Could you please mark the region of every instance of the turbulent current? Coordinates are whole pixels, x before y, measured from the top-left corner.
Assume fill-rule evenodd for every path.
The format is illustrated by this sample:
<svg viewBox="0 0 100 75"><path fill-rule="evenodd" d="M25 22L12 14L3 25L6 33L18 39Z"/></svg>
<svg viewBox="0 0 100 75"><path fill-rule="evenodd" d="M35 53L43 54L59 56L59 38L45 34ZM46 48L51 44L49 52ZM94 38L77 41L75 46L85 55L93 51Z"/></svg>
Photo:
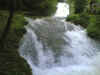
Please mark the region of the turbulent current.
<svg viewBox="0 0 100 75"><path fill-rule="evenodd" d="M64 15L65 12L68 12L68 5L64 3L59 3L58 5L58 9L54 17L38 19L32 20L34 19L26 18L26 20L30 23L25 27L28 33L26 33L21 41L19 51L21 55L22 56L27 60L30 65L30 66L32 69L33 75L100 75L100 52L100 42L94 40L88 37L85 29L80 26L77 26L71 23L70 23L58 18L59 17L64 17L68 15L69 14L66 14ZM59 9L59 4L62 8ZM64 10L64 14L63 12L62 10Z"/></svg>

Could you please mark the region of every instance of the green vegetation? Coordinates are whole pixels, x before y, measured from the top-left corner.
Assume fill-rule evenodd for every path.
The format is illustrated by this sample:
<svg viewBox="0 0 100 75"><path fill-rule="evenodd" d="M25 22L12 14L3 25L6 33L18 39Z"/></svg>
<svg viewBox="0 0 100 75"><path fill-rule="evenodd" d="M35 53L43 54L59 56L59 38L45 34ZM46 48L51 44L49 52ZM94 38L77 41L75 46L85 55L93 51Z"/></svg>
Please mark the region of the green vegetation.
<svg viewBox="0 0 100 75"><path fill-rule="evenodd" d="M96 16L91 16L90 23L87 28L88 34L90 36L96 39L99 39L100 41L100 15L94 15Z"/></svg>
<svg viewBox="0 0 100 75"><path fill-rule="evenodd" d="M88 35L96 39L100 39L100 30L99 32L100 28L100 21L99 23L100 19L99 16L100 18L100 0L68 0L67 2L69 3L70 7L71 11L70 9L70 14L67 18L66 20L69 21L73 22L73 23L81 25L86 28L87 28Z"/></svg>
<svg viewBox="0 0 100 75"><path fill-rule="evenodd" d="M49 16L53 14L56 10L56 8L57 0L24 0L23 5L25 5L26 9L23 10L27 11L25 10L32 11L30 12L26 12L27 15L36 16ZM27 9L27 8L28 8L29 9Z"/></svg>
<svg viewBox="0 0 100 75"><path fill-rule="evenodd" d="M81 25L85 28L88 26L90 17L88 14L71 14L73 15L69 15L66 20L69 21L70 21L76 24L77 25Z"/></svg>
<svg viewBox="0 0 100 75"><path fill-rule="evenodd" d="M28 15L37 16L48 16L53 14L51 13L54 13L56 9L57 0L12 0L12 2L9 0L0 0L0 9L3 10L10 10L8 9L13 8L15 12L16 10L18 12L19 11L23 12L21 11L27 12ZM12 6L9 5L12 4Z"/></svg>
<svg viewBox="0 0 100 75"><path fill-rule="evenodd" d="M88 0L67 0L68 5L69 3L70 8L70 12L71 14L76 13L74 14L84 13L82 12L86 11L86 9L88 5Z"/></svg>
<svg viewBox="0 0 100 75"><path fill-rule="evenodd" d="M32 75L31 69L30 68L26 61L21 57L20 56L18 52L19 45L18 47L18 45L20 40L25 32L25 28L24 30L23 26L25 22L24 17L23 15L15 14L15 17L13 18L13 22L10 29L9 33L4 41L4 47L2 48L1 44L0 47L0 75ZM1 35L3 30L5 26L4 26L6 22L7 18L8 17L7 12L3 12L3 15L0 11L0 35Z"/></svg>
<svg viewBox="0 0 100 75"><path fill-rule="evenodd" d="M19 42L25 32L24 25L28 23L26 21L25 23L24 15L30 16L34 16L38 17L43 16L49 16L53 14L51 13L54 13L56 9L57 0L0 0L0 75L32 75L31 69L30 68L26 61L21 57L20 56L18 52L19 44Z"/></svg>

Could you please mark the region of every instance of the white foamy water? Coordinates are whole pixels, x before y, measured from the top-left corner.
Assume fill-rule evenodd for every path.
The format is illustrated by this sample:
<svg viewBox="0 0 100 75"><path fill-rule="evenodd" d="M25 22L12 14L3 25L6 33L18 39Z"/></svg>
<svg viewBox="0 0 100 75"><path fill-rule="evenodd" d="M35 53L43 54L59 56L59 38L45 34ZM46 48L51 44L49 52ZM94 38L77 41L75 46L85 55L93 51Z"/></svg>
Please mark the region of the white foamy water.
<svg viewBox="0 0 100 75"><path fill-rule="evenodd" d="M45 18L33 20L28 18L26 18L29 23L26 27L27 32L24 36L21 42L20 48L19 51L21 55L22 56L27 60L30 65L32 69L33 75L100 75L99 68L100 70L100 52L99 54L100 48L100 42L94 40L88 37L86 32L83 28L79 26L75 26L74 24L68 23L53 17L54 18L50 17L52 18ZM63 6L63 2L61 6L62 8ZM62 17L64 17L63 14ZM60 16L60 13L59 14Z"/></svg>
<svg viewBox="0 0 100 75"><path fill-rule="evenodd" d="M54 16L57 17L67 17L65 16L69 15L69 8L68 4L67 4L64 2L60 3L58 3L57 8L57 10Z"/></svg>

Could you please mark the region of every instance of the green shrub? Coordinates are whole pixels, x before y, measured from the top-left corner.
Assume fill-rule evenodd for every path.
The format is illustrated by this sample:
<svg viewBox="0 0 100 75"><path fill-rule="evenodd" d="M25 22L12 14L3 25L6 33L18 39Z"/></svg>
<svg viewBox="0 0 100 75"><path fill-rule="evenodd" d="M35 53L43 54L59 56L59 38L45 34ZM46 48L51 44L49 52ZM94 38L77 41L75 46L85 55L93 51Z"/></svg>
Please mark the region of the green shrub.
<svg viewBox="0 0 100 75"><path fill-rule="evenodd" d="M74 13L76 14L80 14L84 12L87 8L88 4L88 0L67 0L67 2L69 5L71 9L70 11ZM74 11L75 12L73 12L73 11Z"/></svg>
<svg viewBox="0 0 100 75"><path fill-rule="evenodd" d="M80 17L79 24L86 28L87 28L87 27L89 23L90 16L88 14L84 13L79 15L81 16Z"/></svg>
<svg viewBox="0 0 100 75"><path fill-rule="evenodd" d="M76 23L79 21L80 17L79 15L73 14L74 15L69 15L66 20L69 21Z"/></svg>
<svg viewBox="0 0 100 75"><path fill-rule="evenodd" d="M12 24L11 28L14 29L18 29L21 28L19 29L23 28L26 22L24 18L24 15L20 14L22 15L16 14L15 14L13 18Z"/></svg>
<svg viewBox="0 0 100 75"><path fill-rule="evenodd" d="M88 14L82 13L84 14L77 15L79 14L75 15L76 14L72 15L69 15L66 20L69 21L73 22L73 23L81 25L86 28L88 26L89 22L89 18L90 18Z"/></svg>
<svg viewBox="0 0 100 75"><path fill-rule="evenodd" d="M97 16L91 16L90 23L88 27L87 28L88 35L96 39L100 39L100 15L95 15Z"/></svg>
<svg viewBox="0 0 100 75"><path fill-rule="evenodd" d="M0 55L1 53L0 58L0 75L32 75L32 71L29 65L28 63L27 65L27 61L22 58L19 54L18 50L19 46L19 42L21 39L25 31L24 26L25 20L23 15L22 14L18 15L20 14L15 14L13 18L13 22L10 29L8 34L3 42L4 46L4 47L1 46L2 42L0 42ZM3 30L4 30L8 17L8 14L10 13L4 12L0 12L0 38Z"/></svg>
<svg viewBox="0 0 100 75"><path fill-rule="evenodd" d="M87 6L88 0L75 0L74 4L75 12L76 13L83 13L85 10Z"/></svg>
<svg viewBox="0 0 100 75"><path fill-rule="evenodd" d="M14 5L10 8L14 8L14 10L18 12L18 11L25 12L25 11L29 12L34 16L49 16L53 14L51 13L54 13L56 9L57 0L12 0L14 2L11 2L11 0L4 0L0 0L0 10L9 10L9 5L13 4L11 5Z"/></svg>

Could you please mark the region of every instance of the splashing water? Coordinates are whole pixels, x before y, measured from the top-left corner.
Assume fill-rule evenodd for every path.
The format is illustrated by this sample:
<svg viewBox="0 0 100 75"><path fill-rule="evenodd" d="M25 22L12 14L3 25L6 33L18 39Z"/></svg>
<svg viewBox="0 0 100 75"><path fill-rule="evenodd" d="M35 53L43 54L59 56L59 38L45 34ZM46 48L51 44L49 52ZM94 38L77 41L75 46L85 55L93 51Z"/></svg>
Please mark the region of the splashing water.
<svg viewBox="0 0 100 75"><path fill-rule="evenodd" d="M100 75L99 68L100 70L100 58L99 60L100 55L99 50L100 52L100 42L93 40L87 36L86 32L83 28L79 26L74 26L76 25L66 22L62 21L55 17L50 17L52 18L45 18L33 20L29 18L26 18L26 19L29 23L26 27L27 32L24 36L21 42L21 45L19 50L21 55L22 56L27 60L30 65L32 69L33 75Z"/></svg>

